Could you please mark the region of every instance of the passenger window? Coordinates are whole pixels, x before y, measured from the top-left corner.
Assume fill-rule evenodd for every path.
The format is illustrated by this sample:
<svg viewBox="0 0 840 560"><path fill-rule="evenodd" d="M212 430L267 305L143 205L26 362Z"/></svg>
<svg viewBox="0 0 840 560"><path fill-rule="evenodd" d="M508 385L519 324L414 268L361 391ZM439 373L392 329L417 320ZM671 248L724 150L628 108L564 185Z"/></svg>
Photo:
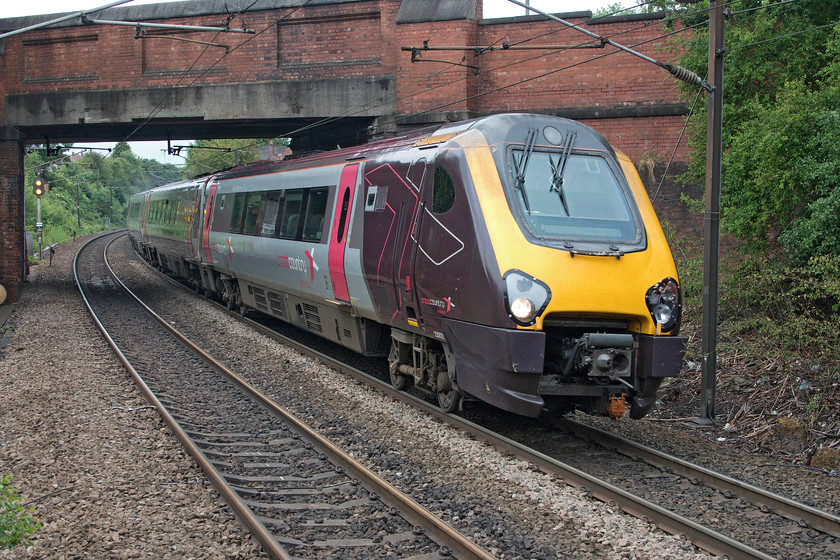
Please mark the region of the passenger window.
<svg viewBox="0 0 840 560"><path fill-rule="evenodd" d="M299 189L286 191L285 203L284 206L279 237L294 239L297 235L302 205L303 194L303 190Z"/></svg>
<svg viewBox="0 0 840 560"><path fill-rule="evenodd" d="M456 193L454 183L450 175L442 167L438 166L435 170L433 192L433 202L432 209L435 214L443 214L449 211L454 205Z"/></svg>
<svg viewBox="0 0 840 560"><path fill-rule="evenodd" d="M266 199L263 214L262 226L259 235L262 237L275 237L277 219L279 214L279 210L283 201L282 195L282 191L275 191L266 193Z"/></svg>
<svg viewBox="0 0 840 560"><path fill-rule="evenodd" d="M258 227L260 223L261 212L264 204L265 192L253 192L248 194L246 205L243 227L243 234L248 235L256 235Z"/></svg>
<svg viewBox="0 0 840 560"><path fill-rule="evenodd" d="M328 193L328 188L310 189L308 200L302 240L320 242L322 235L327 205Z"/></svg>
<svg viewBox="0 0 840 560"><path fill-rule="evenodd" d="M237 193L234 197L233 206L230 225L229 232L238 234L242 231L243 217L246 204L247 193Z"/></svg>

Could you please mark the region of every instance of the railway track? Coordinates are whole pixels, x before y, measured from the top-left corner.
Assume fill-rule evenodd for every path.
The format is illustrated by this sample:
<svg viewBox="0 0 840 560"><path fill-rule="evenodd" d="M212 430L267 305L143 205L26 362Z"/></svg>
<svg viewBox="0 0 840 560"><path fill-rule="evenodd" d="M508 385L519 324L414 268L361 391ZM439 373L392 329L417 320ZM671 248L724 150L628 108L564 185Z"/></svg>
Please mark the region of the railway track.
<svg viewBox="0 0 840 560"><path fill-rule="evenodd" d="M427 559L451 555L458 558L485 559L493 558L461 534L352 458L289 412L281 408L203 352L147 308L121 285L107 265L106 246L118 233L97 238L80 249L74 263L76 281L85 302L102 332L149 400L192 455L239 518L272 558L363 558L390 557Z"/></svg>
<svg viewBox="0 0 840 560"><path fill-rule="evenodd" d="M388 383L364 373L322 354L317 354L319 359L376 387L381 391L421 409L427 413L534 464L575 486L584 488L593 496L641 518L649 519L668 532L686 536L703 549L732 558L829 558L836 549L837 517L732 480L721 479L709 471L677 460L666 463L638 448L631 449L631 442L619 442L607 434L578 428L578 436L573 441L560 441L559 432L545 438L545 429L524 436L516 429L509 431L512 437L500 437L494 425L490 430L464 419L445 414L421 399L392 391ZM731 502L741 515L735 523L747 528L737 539L721 534L733 523L717 524L697 516L674 514L670 505L663 507L633 494L647 494L651 486L637 486L631 490L618 479L646 480L658 488L657 495L668 493L678 496L689 506L683 509L702 511L702 500L712 499L718 502ZM268 334L304 352L313 353L306 346L275 333ZM815 534L821 535L818 547L803 546L801 540ZM785 534L785 525L776 520L776 513L783 515L789 528L791 519L799 529ZM643 461L654 469L640 475L637 465ZM590 451L583 451L580 444L583 439L594 440ZM560 426L563 431L576 431L573 424L565 422ZM534 441L540 438L553 441L557 445L546 446ZM577 456L579 469L567 463L572 455ZM252 322L256 328L265 328Z"/></svg>
<svg viewBox="0 0 840 560"><path fill-rule="evenodd" d="M834 537L840 537L840 516L835 515L795 501L751 484L700 466L588 425L568 419L561 419L555 426L581 439L595 442L600 447L614 451L635 461L642 461L661 470L678 476L695 484L702 484L719 492L727 499L741 498L757 506L761 513L769 515L771 512L794 522L802 528L811 528Z"/></svg>
<svg viewBox="0 0 840 560"><path fill-rule="evenodd" d="M572 473L570 482L590 488L592 478L598 486L593 493L603 500L612 500L628 512L651 519L661 528L687 535L700 547L731 558L778 558L795 559L840 557L840 517L736 479L574 420L563 418L554 422L555 432L544 428L537 433L530 423L482 422L483 427L510 440L515 447L522 446L535 453L534 461L546 469L555 469L554 461L562 459L563 463ZM623 492L633 496L642 496L655 505L651 510L636 504L636 498L622 497ZM614 489L619 490L617 498L612 495Z"/></svg>

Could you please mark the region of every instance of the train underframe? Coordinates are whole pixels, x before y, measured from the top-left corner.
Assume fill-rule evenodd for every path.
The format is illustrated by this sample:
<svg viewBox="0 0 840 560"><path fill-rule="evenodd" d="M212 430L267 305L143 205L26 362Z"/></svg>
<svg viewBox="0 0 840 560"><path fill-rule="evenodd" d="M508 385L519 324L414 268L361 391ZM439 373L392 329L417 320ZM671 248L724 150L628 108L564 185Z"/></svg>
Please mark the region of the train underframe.
<svg viewBox="0 0 840 560"><path fill-rule="evenodd" d="M629 332L625 321L554 318L545 321L545 331L503 329L450 320L443 320L446 343L392 328L392 347L389 359L391 379L394 386L401 389L413 384L419 388L437 395L441 408L454 411L462 401L476 398L521 415L536 417L546 410L555 415L579 409L594 414L621 417L629 403L631 418L637 419L645 416L655 404L657 392L665 377L677 376L684 352L685 339L678 337L658 337Z"/></svg>

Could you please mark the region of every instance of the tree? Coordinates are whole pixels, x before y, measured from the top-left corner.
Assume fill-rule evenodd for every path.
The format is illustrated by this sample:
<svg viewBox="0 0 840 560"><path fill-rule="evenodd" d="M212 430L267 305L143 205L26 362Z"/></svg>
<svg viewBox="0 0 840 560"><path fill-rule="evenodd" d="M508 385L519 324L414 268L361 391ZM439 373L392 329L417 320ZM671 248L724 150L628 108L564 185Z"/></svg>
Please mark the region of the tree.
<svg viewBox="0 0 840 560"><path fill-rule="evenodd" d="M692 1L685 2L681 2L673 0L649 0L633 6L623 7L624 2L616 2L607 6L601 7L594 12L593 17L607 17L615 15L622 15L648 13L667 12L677 12L683 9L683 6L692 4Z"/></svg>
<svg viewBox="0 0 840 560"><path fill-rule="evenodd" d="M212 140L197 140L187 151L186 162L189 176L193 177L215 172L233 167L237 164L241 165L253 162L259 159L256 141L245 139L214 139Z"/></svg>
<svg viewBox="0 0 840 560"><path fill-rule="evenodd" d="M723 133L722 223L725 228L745 239L763 244L780 240L795 261L803 263L816 254L840 254L840 194L838 185L840 166L840 116L837 109L840 105L840 28L829 26L840 20L840 3L827 0L807 0L775 6L763 0L746 0L737 5L739 11L726 21ZM701 95L697 113L693 116L689 179L700 182L705 175L705 96ZM680 64L704 74L708 55L708 33L699 31L683 42ZM700 23L708 15L696 11L694 16L686 16L684 24ZM693 100L697 88L685 89L685 97Z"/></svg>
<svg viewBox="0 0 840 560"><path fill-rule="evenodd" d="M271 142L277 147L287 146L291 143L289 138L275 138L273 139L229 139L197 140L187 151L186 159L188 176L193 177L212 173L233 167L237 164L242 165L261 160L261 149Z"/></svg>
<svg viewBox="0 0 840 560"><path fill-rule="evenodd" d="M181 170L174 166L136 157L126 143L120 143L107 157L97 153L87 153L80 158L72 161L66 156L47 155L45 150L37 147L25 157L26 183L30 186L36 174L42 176L50 188L41 199L41 216L44 227L44 239L46 244L61 242L75 234L91 233L101 231L110 223L112 227L124 227L127 205L132 194L180 178ZM36 218L36 203L30 187L25 192L25 218L27 229L34 230Z"/></svg>

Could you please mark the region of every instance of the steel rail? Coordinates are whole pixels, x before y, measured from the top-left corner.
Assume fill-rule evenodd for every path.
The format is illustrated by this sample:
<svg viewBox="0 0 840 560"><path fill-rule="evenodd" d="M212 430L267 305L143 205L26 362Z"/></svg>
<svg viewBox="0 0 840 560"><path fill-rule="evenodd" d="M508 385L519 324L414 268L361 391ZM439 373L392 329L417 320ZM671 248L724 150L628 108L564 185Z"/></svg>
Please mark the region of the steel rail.
<svg viewBox="0 0 840 560"><path fill-rule="evenodd" d="M444 412L440 408L410 394L396 390L389 384L295 340L278 333L255 321L231 311L221 304L208 300L220 309L256 328L261 332L354 378L370 385L380 392L418 409L453 427L465 431L478 439L510 453L519 458L533 463L546 473L558 476L569 484L582 490L605 503L614 503L625 512L638 518L648 520L669 534L687 537L698 547L713 554L724 555L733 560L777 560L771 556L630 493L555 459L488 430L466 419ZM194 291L150 266L153 271L180 288L195 295Z"/></svg>
<svg viewBox="0 0 840 560"><path fill-rule="evenodd" d="M109 235L114 235L114 239L109 242L102 253L110 272L110 267L107 263L107 247L121 236L111 233L91 239L81 247L74 258L73 270L76 283L84 303L95 323L117 357L129 373L147 400L157 411L169 428L187 450L234 512L242 524L246 527L262 546L264 551L274 560L292 560L292 558L235 492L159 401L134 368L100 321L85 293L79 278L78 267L79 255L91 244Z"/></svg>
<svg viewBox="0 0 840 560"><path fill-rule="evenodd" d="M288 422L307 439L330 457L331 461L362 482L365 487L383 493L378 496L387 506L398 509L408 521L427 530L427 536L437 543L447 547L459 558L481 560L494 560L495 558L447 523L350 456L315 431L290 411L280 406L201 349L148 306L119 279L108 263L106 254L106 263L114 279L124 290L156 320L174 335L177 339L223 374L262 406Z"/></svg>
<svg viewBox="0 0 840 560"><path fill-rule="evenodd" d="M610 433L569 419L562 419L557 422L557 427L570 433L590 439L615 451L629 456L639 458L656 466L666 467L673 472L682 476L700 481L711 487L737 495L759 506L766 506L778 514L798 522L806 524L819 531L840 538L840 517L807 505L799 503L782 496L728 476Z"/></svg>

